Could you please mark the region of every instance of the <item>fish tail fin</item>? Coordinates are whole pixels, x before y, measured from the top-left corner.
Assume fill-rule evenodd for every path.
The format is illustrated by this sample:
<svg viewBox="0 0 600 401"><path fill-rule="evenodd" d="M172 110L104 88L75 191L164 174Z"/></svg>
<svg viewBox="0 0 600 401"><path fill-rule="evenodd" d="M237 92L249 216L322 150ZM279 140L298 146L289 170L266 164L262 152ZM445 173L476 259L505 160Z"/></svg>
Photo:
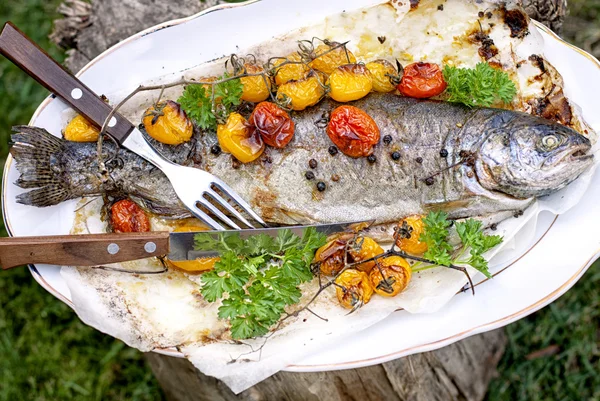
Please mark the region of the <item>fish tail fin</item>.
<svg viewBox="0 0 600 401"><path fill-rule="evenodd" d="M41 207L55 205L70 198L70 193L67 183L51 167L51 157L63 151L63 140L52 135L44 129L30 126L14 126L11 141L12 145L10 152L15 160L17 169L21 173L15 184L24 189L37 188L32 191L18 195L17 202L22 204Z"/></svg>

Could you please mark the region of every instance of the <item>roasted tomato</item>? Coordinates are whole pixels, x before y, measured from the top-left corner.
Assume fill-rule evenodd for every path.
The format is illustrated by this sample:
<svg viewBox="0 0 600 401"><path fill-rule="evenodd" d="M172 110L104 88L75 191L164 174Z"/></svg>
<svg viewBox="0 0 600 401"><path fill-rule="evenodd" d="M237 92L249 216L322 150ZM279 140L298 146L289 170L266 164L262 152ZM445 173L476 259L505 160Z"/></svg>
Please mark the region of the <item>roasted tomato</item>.
<svg viewBox="0 0 600 401"><path fill-rule="evenodd" d="M244 117L237 113L231 113L228 118L225 124L218 125L217 130L217 137L220 146L223 152L230 153L240 162L247 163L254 161L263 153L265 146L263 141L257 130L249 125Z"/></svg>
<svg viewBox="0 0 600 401"><path fill-rule="evenodd" d="M377 92L387 93L396 90L396 85L392 82L395 78L399 80L398 73L395 67L391 63L386 60L376 60L366 64L366 68L370 71L372 78L373 86L373 90Z"/></svg>
<svg viewBox="0 0 600 401"><path fill-rule="evenodd" d="M336 294L339 301L342 306L348 309L353 309L369 302L373 293L373 289L370 283L368 275L361 271L350 269L348 269L341 274L335 281L336 285Z"/></svg>
<svg viewBox="0 0 600 401"><path fill-rule="evenodd" d="M368 156L372 154L374 146L379 142L380 136L380 132L378 127L374 120L364 111L354 106L340 106L331 113L330 120L327 129L327 133L332 142L345 154L355 158Z"/></svg>
<svg viewBox="0 0 600 401"><path fill-rule="evenodd" d="M322 99L325 94L324 83L325 85L325 80L319 73L312 72L306 77L296 81L292 80L278 87L277 96L278 101L285 103L289 102L289 107L294 110L299 111L303 110L318 103Z"/></svg>
<svg viewBox="0 0 600 401"><path fill-rule="evenodd" d="M270 146L277 148L283 148L292 140L295 130L295 125L288 113L276 104L268 102L261 102L254 109L249 119L249 124L255 126L265 143Z"/></svg>
<svg viewBox="0 0 600 401"><path fill-rule="evenodd" d="M351 246L349 250L349 254L351 257L353 262L359 262L365 260L371 259L376 256L384 253L384 251L379 244L369 237L359 237L356 241L356 247ZM357 265L356 269L363 271L368 272L375 266L375 261L368 262ZM360 249L356 249L359 245Z"/></svg>
<svg viewBox="0 0 600 401"><path fill-rule="evenodd" d="M372 91L373 85L371 74L365 66L360 64L346 64L335 69L331 74L329 80L330 91L329 96L333 99L339 102L347 102L357 100L362 98Z"/></svg>
<svg viewBox="0 0 600 401"><path fill-rule="evenodd" d="M146 132L153 138L160 142L171 145L177 145L189 141L193 133L193 124L182 109L179 104L170 100L158 104L147 109L144 115L143 122Z"/></svg>
<svg viewBox="0 0 600 401"><path fill-rule="evenodd" d="M418 62L409 65L404 68L404 74L400 83L397 88L405 96L416 98L429 98L440 94L445 91L447 86L441 69L438 64Z"/></svg>
<svg viewBox="0 0 600 401"><path fill-rule="evenodd" d="M202 77L198 79L198 81L203 82L214 82L219 80L219 78L215 76L210 76L212 77ZM202 86L205 90L208 97L211 98L212 94L213 86L208 84L203 84ZM219 101L220 103L221 97L216 97L215 100L218 104Z"/></svg>
<svg viewBox="0 0 600 401"><path fill-rule="evenodd" d="M427 251L428 247L426 243L419 240L424 231L424 224L422 220L422 216L414 215L415 216L410 216L400 221L398 228L400 231L396 244L401 250L409 254L420 255Z"/></svg>
<svg viewBox="0 0 600 401"><path fill-rule="evenodd" d="M214 269L214 264L221 259L218 257L208 257L206 258L199 258L194 260L178 261L172 261L167 259L167 265L171 268L190 274L197 274L206 272Z"/></svg>
<svg viewBox="0 0 600 401"><path fill-rule="evenodd" d="M114 232L119 233L142 232L150 232L150 222L144 211L134 202L128 199L123 199L114 204L111 209L111 222Z"/></svg>
<svg viewBox="0 0 600 401"><path fill-rule="evenodd" d="M320 71L328 75L329 75L338 67L342 65L356 63L356 58L350 51L345 49L337 43L331 43L332 46L324 44L318 46L315 50L315 59L308 65L312 68Z"/></svg>
<svg viewBox="0 0 600 401"><path fill-rule="evenodd" d="M310 69L307 65L302 62L301 57L298 53L294 53L283 59L278 59L274 64L275 68L275 81L278 86L282 85L290 81L295 80L295 81L303 79L309 73Z"/></svg>
<svg viewBox="0 0 600 401"><path fill-rule="evenodd" d="M99 129L97 128L83 116L77 114L68 124L63 133L65 139L69 141L82 142L93 142L98 140L99 133Z"/></svg>
<svg viewBox="0 0 600 401"><path fill-rule="evenodd" d="M387 258L380 260L378 265L373 268L370 273L369 276L370 283L373 289L377 294L388 297L392 297L395 296L404 290L408 285L411 279L412 271L409 263L403 258L395 256L392 256Z"/></svg>
<svg viewBox="0 0 600 401"><path fill-rule="evenodd" d="M344 257L347 240L352 237L347 235L342 235L329 240L326 244L317 250L313 263L320 263L320 270L323 275L330 276L336 276L344 267Z"/></svg>
<svg viewBox="0 0 600 401"><path fill-rule="evenodd" d="M240 80L243 86L243 91L241 99L245 101L256 103L266 100L269 97L271 89L271 84L269 79L266 75L264 76L256 75L258 76L253 76L241 77ZM245 67L248 74L255 74L264 73L264 69L258 65L246 63Z"/></svg>

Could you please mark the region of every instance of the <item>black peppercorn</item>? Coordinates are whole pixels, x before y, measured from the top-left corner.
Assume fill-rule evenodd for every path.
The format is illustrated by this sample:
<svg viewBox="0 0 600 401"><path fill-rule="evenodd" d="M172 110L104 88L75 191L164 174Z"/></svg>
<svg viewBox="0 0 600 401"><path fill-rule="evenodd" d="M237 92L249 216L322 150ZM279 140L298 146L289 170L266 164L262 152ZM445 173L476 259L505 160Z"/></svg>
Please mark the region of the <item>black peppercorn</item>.
<svg viewBox="0 0 600 401"><path fill-rule="evenodd" d="M416 161L418 164L422 164L423 163L423 159L422 157L418 157L417 156Z"/></svg>
<svg viewBox="0 0 600 401"><path fill-rule="evenodd" d="M446 149L442 149L440 152L440 156L443 158L449 157L448 156L449 154L447 150Z"/></svg>
<svg viewBox="0 0 600 401"><path fill-rule="evenodd" d="M384 144L387 145L391 144L391 143L393 139L391 135L385 135L383 139Z"/></svg>
<svg viewBox="0 0 600 401"><path fill-rule="evenodd" d="M434 179L433 177L429 177L425 180L425 184L428 186L432 186L434 183Z"/></svg>
<svg viewBox="0 0 600 401"><path fill-rule="evenodd" d="M305 176L307 180L311 180L315 179L315 174L311 171L307 171L305 174Z"/></svg>
<svg viewBox="0 0 600 401"><path fill-rule="evenodd" d="M490 228L492 231L496 231L497 229L497 224L495 223L491 225Z"/></svg>
<svg viewBox="0 0 600 401"><path fill-rule="evenodd" d="M315 159L311 159L309 162L309 166L312 170L313 169L317 168L318 164L318 163Z"/></svg>
<svg viewBox="0 0 600 401"><path fill-rule="evenodd" d="M335 146L330 146L328 150L330 155L333 156L337 155L338 151L338 148Z"/></svg>
<svg viewBox="0 0 600 401"><path fill-rule="evenodd" d="M392 153L391 156L394 161L396 161L400 160L401 156L402 155L398 152L396 151Z"/></svg>
<svg viewBox="0 0 600 401"><path fill-rule="evenodd" d="M211 148L210 150L213 155L219 155L221 152L222 151L220 146L218 144L214 144Z"/></svg>
<svg viewBox="0 0 600 401"><path fill-rule="evenodd" d="M377 159L375 155L369 155L367 159L370 164L372 164L376 163Z"/></svg>
<svg viewBox="0 0 600 401"><path fill-rule="evenodd" d="M319 192L322 192L326 190L326 184L323 182L318 182L317 184L317 188Z"/></svg>

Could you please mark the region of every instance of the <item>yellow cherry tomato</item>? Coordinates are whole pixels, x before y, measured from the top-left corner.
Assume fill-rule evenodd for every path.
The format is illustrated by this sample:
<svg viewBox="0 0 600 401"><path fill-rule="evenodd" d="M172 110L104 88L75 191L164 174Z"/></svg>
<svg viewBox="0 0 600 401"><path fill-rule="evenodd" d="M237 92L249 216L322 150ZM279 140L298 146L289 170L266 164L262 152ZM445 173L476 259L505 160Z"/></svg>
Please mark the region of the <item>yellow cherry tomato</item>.
<svg viewBox="0 0 600 401"><path fill-rule="evenodd" d="M241 162L246 163L254 161L263 153L265 146L259 133L254 127L250 127L245 118L238 113L231 113L228 118L225 124L218 125L217 130L217 137L220 146L223 152L230 153Z"/></svg>
<svg viewBox="0 0 600 401"><path fill-rule="evenodd" d="M373 289L370 283L367 274L361 271L350 269L348 269L341 274L335 281L336 285L336 295L340 303L344 308L353 309L369 302L373 293Z"/></svg>
<svg viewBox="0 0 600 401"><path fill-rule="evenodd" d="M93 142L98 140L99 133L99 129L97 128L83 116L77 114L68 124L63 133L65 139L69 141L82 142Z"/></svg>
<svg viewBox="0 0 600 401"><path fill-rule="evenodd" d="M158 104L147 109L143 118L143 124L146 131L151 137L162 143L173 145L177 145L189 141L193 133L193 127L192 123L178 103L170 100Z"/></svg>
<svg viewBox="0 0 600 401"><path fill-rule="evenodd" d="M373 90L377 92L387 93L395 90L396 87L389 78L398 77L399 80L397 69L387 60L376 60L366 64L366 68L370 71L373 83Z"/></svg>
<svg viewBox="0 0 600 401"><path fill-rule="evenodd" d="M356 64L346 64L335 69L330 75L329 80L330 91L329 96L333 99L339 102L346 102L358 100L369 94L373 88L373 84L370 71L364 65Z"/></svg>
<svg viewBox="0 0 600 401"><path fill-rule="evenodd" d="M324 78L319 73L311 72L307 77L296 81L290 81L278 87L277 96L278 101L285 103L289 102L289 107L293 110L300 111L316 104L322 99L325 94L324 86L325 82Z"/></svg>
<svg viewBox="0 0 600 401"><path fill-rule="evenodd" d="M275 61L274 66L276 67L275 74L275 83L279 86L293 80L300 80L307 76L310 69L306 64L302 63L301 56L297 53L292 53L284 59L279 59Z"/></svg>
<svg viewBox="0 0 600 401"><path fill-rule="evenodd" d="M367 237L359 237L356 241L356 247L351 246L349 252L353 262L359 262L363 260L367 260L384 253L384 249L371 238ZM366 272L369 272L375 265L375 261L371 261L356 266L356 269ZM360 249L355 249L359 246L360 244Z"/></svg>
<svg viewBox="0 0 600 401"><path fill-rule="evenodd" d="M207 258L200 258L193 260L180 261L176 261L166 260L168 267L180 271L190 274L197 274L206 272L214 269L214 264L221 259L218 257L209 257Z"/></svg>
<svg viewBox="0 0 600 401"><path fill-rule="evenodd" d="M409 254L416 255L420 255L427 251L428 247L426 243L419 240L424 231L424 224L422 220L422 216L414 215L415 216L410 216L400 221L398 228L400 231L396 244L401 250Z"/></svg>
<svg viewBox="0 0 600 401"><path fill-rule="evenodd" d="M337 43L331 43L333 45L331 46L324 44L318 46L315 50L315 59L308 65L312 68L320 71L328 75L329 75L338 67L342 65L356 63L356 58L350 51L345 49Z"/></svg>
<svg viewBox="0 0 600 401"><path fill-rule="evenodd" d="M241 99L245 101L256 103L266 100L270 96L271 86L269 78L270 77L257 75L259 76L255 76L241 77L240 80L243 86L243 91ZM258 65L246 63L245 67L248 74L253 74L264 73L264 69Z"/></svg>
<svg viewBox="0 0 600 401"><path fill-rule="evenodd" d="M404 290L408 285L412 275L412 271L409 263L403 258L395 256L391 256L379 261L379 265L374 267L369 274L369 280L373 290L378 294L387 297L394 297Z"/></svg>

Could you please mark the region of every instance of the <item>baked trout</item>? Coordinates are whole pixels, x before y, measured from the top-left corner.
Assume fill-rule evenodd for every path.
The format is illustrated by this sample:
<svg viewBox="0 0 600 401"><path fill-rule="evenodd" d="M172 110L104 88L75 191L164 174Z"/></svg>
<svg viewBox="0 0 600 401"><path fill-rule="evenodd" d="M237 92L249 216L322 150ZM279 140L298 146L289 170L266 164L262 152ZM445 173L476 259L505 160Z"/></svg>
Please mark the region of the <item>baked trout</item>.
<svg viewBox="0 0 600 401"><path fill-rule="evenodd" d="M189 143L177 146L163 145L150 139L151 143L167 158L176 163L192 165L209 171L230 185L268 222L282 224L306 224L373 219L380 223L395 222L408 215L425 213L430 210L444 210L453 218L480 217L501 212L513 212L525 209L535 198L550 194L566 186L592 165L591 143L588 139L571 129L541 118L518 112L485 108L472 109L449 103L416 100L389 94L373 94L352 104L365 111L374 119L381 131L381 137L390 136L392 141L383 141L376 147L374 163L366 158L354 159L339 153L333 155L328 151L332 144L325 132L327 115L339 104L328 99L307 111L290 113L296 124L295 138L284 150L268 149L258 161L240 165L227 154L212 155L209 148L217 141L214 135L197 132ZM62 141L39 128L16 127L11 151L21 175L16 184L23 188L37 188L18 196L18 202L28 205L49 206L74 198L104 194L136 197L151 212L171 218L190 217L189 213L179 201L167 179L160 171L138 156L111 143L104 143L103 151L108 173L101 175L95 144ZM307 180L310 159L316 159L315 180ZM320 181L327 185L321 193L315 184Z"/></svg>

